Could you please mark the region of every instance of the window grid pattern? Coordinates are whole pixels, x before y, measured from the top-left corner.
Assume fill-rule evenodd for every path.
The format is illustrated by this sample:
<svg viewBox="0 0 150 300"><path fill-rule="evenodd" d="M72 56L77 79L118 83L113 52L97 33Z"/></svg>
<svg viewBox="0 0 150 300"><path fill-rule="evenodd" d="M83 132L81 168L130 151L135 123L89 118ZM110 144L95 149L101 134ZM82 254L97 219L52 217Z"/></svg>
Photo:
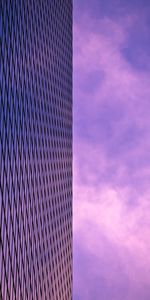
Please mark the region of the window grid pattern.
<svg viewBox="0 0 150 300"><path fill-rule="evenodd" d="M0 296L1 300L40 299L65 300L72 299L72 4L71 0L1 0L0 5L0 119L0 219L1 237L0 260Z"/></svg>

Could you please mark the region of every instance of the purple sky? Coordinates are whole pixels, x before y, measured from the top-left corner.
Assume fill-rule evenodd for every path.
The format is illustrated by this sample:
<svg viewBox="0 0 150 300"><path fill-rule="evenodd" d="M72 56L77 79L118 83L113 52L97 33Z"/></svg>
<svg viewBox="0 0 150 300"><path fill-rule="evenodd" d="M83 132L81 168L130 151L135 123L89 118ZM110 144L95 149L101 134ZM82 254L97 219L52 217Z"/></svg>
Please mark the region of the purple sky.
<svg viewBox="0 0 150 300"><path fill-rule="evenodd" d="M149 185L150 173L150 1L136 0L74 0L74 230L74 300L150 300L150 189Z"/></svg>

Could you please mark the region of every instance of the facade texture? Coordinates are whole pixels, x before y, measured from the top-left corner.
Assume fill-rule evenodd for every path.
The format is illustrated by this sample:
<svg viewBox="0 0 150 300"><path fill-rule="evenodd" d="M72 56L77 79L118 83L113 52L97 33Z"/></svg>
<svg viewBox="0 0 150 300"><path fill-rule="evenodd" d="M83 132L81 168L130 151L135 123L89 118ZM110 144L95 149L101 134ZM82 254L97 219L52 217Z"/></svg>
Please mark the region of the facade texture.
<svg viewBox="0 0 150 300"><path fill-rule="evenodd" d="M0 130L0 221L1 235L0 258L0 299L4 300L37 299L68 300L72 298L72 4L71 0L0 0L0 7Z"/></svg>

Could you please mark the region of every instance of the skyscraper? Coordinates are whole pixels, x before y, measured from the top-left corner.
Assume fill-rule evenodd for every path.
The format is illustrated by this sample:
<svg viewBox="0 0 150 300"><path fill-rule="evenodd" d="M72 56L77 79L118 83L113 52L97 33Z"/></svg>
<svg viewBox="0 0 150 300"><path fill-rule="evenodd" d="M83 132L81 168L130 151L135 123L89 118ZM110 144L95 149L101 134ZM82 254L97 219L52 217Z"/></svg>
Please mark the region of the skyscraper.
<svg viewBox="0 0 150 300"><path fill-rule="evenodd" d="M4 300L37 299L68 300L72 298L72 0L0 0L0 7L0 129L0 218L1 236L0 259L0 298Z"/></svg>

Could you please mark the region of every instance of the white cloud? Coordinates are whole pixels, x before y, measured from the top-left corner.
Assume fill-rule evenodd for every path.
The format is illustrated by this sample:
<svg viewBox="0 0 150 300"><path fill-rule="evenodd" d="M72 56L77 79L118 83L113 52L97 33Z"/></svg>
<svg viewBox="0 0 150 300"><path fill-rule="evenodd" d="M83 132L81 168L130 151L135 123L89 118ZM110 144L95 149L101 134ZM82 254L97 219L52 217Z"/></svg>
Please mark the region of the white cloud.
<svg viewBox="0 0 150 300"><path fill-rule="evenodd" d="M76 199L74 203L74 232L75 238L78 237L80 244L86 251L100 259L102 254L101 251L104 246L102 236L103 236L113 245L116 247L116 255L121 256L124 261L123 265L124 267L124 272L127 268L129 278L133 280L142 280L147 283L149 282L150 262L149 254L150 248L150 238L149 234L150 220L149 213L150 207L149 194L143 195L143 199L139 198L136 205L132 205L132 199L130 204L129 202L130 190L126 189L116 189L106 186L105 187L77 185L74 189ZM142 272L137 278L136 274L137 270Z"/></svg>
<svg viewBox="0 0 150 300"><path fill-rule="evenodd" d="M148 71L139 71L125 59L122 53L122 48L126 46L128 30L132 23L132 18L128 18L126 25L106 19L99 21L97 29L95 23L93 31L87 21L75 26L74 31L75 46L74 59L74 102L75 108L74 119L75 123L74 132L74 237L77 244L75 248L80 245L85 255L94 259L91 274L99 274L112 284L118 287L122 274L129 280L128 285L129 292L127 297L122 299L133 299L138 293L142 287L149 285L150 275L150 239L149 235L150 221L149 213L150 209L150 193L148 180L150 172L150 138L149 134L150 126L149 112L150 84L150 75ZM98 83L90 93L88 86L94 76L99 79ZM116 273L118 267L120 274Z"/></svg>

